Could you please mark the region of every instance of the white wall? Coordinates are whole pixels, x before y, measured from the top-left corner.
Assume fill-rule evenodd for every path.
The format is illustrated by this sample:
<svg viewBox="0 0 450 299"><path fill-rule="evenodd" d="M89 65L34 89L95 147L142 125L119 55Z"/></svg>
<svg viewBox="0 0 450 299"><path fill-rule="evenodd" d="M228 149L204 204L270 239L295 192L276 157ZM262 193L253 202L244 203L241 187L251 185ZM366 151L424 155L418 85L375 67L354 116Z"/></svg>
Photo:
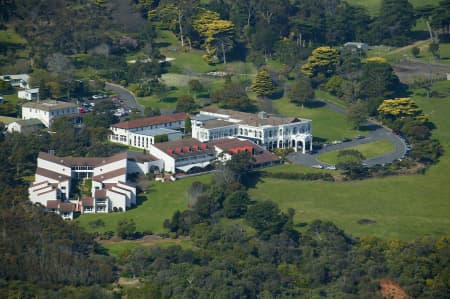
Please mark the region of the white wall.
<svg viewBox="0 0 450 299"><path fill-rule="evenodd" d="M108 190L107 193L107 197L108 197L110 202L110 206L109 210L112 211L114 207L121 208L124 210L122 211L126 211L126 196L115 192L110 190Z"/></svg>
<svg viewBox="0 0 450 299"><path fill-rule="evenodd" d="M152 155L163 161L164 169L165 171L174 173L175 171L175 159L159 149L154 146L151 146L149 150L151 155Z"/></svg>
<svg viewBox="0 0 450 299"><path fill-rule="evenodd" d="M123 168L126 168L127 166L127 159L125 158L118 161L115 161L104 165L100 165L100 166L94 168L93 176L95 176L107 173L113 171Z"/></svg>
<svg viewBox="0 0 450 299"><path fill-rule="evenodd" d="M72 172L71 168L62 164L54 163L54 162L38 158L37 163L37 167L38 167L67 176L71 177L71 172ZM37 179L36 182L40 182Z"/></svg>

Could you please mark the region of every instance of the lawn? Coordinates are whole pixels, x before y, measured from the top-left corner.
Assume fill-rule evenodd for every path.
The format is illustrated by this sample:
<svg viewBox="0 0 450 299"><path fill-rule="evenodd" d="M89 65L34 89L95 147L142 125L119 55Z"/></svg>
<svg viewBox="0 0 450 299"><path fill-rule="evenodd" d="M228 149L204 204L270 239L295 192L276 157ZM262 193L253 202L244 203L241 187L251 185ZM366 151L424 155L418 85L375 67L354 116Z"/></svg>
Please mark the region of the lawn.
<svg viewBox="0 0 450 299"><path fill-rule="evenodd" d="M368 10L369 14L373 16L378 15L381 5L382 0L348 0L347 2L352 5L356 5L364 7ZM438 1L434 0L409 0L409 2L413 4L414 7L419 7L427 5L436 5Z"/></svg>
<svg viewBox="0 0 450 299"><path fill-rule="evenodd" d="M125 219L134 219L138 231L151 231L154 233L160 233L164 231L163 226L164 219L170 219L176 210L183 210L187 208L187 201L186 192L190 185L195 181L199 181L206 183L210 181L211 174L183 179L172 183L166 183L154 182L153 184L147 200L143 201L139 206L124 213L96 214L85 214L77 218L77 222L89 232L95 232L116 231L118 221ZM105 226L93 229L89 226L89 222L99 219L105 221Z"/></svg>
<svg viewBox="0 0 450 299"><path fill-rule="evenodd" d="M425 175L396 176L384 178L358 181L329 183L317 181L313 182L299 181L294 184L289 180L272 179L266 178L249 192L254 199L270 199L276 201L284 209L291 207L296 210L295 221L299 223L311 221L315 219L330 220L337 224L347 232L355 236L375 236L387 239L411 239L426 236L440 236L450 234L450 186L449 182L450 156L450 120L448 116L450 112L450 95L446 99L438 98L427 99L416 94L414 98L436 125L434 136L440 140L446 151L440 162L429 169ZM362 219L376 220L376 224L369 224L363 225L356 223Z"/></svg>
<svg viewBox="0 0 450 299"><path fill-rule="evenodd" d="M369 142L371 143L361 144L347 149L352 149L356 150L360 152L364 155L366 159L368 159L386 154L395 151L395 146L392 142L384 140L379 140L381 141ZM319 155L318 160L327 163L332 164L336 164L339 150L328 152Z"/></svg>
<svg viewBox="0 0 450 299"><path fill-rule="evenodd" d="M352 129L352 125L346 121L346 117L343 114L333 111L326 107L316 107L310 108L306 107L301 107L289 102L288 98L283 98L273 101L273 106L280 114L288 116L294 116L313 120L312 127L314 137L319 137L329 141L336 140L340 140L344 138L353 138L357 135L362 135L365 133Z"/></svg>
<svg viewBox="0 0 450 299"><path fill-rule="evenodd" d="M12 44L19 45L25 45L26 43L25 39L24 39L19 35L13 31L11 30L0 30L0 44L5 44L14 45Z"/></svg>
<svg viewBox="0 0 450 299"><path fill-rule="evenodd" d="M0 122L4 123L5 124L9 124L20 119L17 118L5 116L0 116Z"/></svg>
<svg viewBox="0 0 450 299"><path fill-rule="evenodd" d="M108 250L109 254L114 255L112 256L119 257L124 251L131 250L139 246L146 246L150 247L152 246L167 247L173 245L179 245L184 248L189 248L192 244L192 242L188 240L170 239L160 239L162 240L157 240L150 242L142 242L138 240L134 241L110 242L101 242L101 245Z"/></svg>

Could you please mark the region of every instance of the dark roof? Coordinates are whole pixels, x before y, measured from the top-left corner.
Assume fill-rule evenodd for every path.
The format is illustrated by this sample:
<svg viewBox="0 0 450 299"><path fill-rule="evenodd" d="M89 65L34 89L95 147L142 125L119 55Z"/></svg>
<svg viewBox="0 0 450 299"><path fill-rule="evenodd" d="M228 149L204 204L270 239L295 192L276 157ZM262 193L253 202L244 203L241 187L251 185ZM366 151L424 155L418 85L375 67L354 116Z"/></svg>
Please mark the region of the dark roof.
<svg viewBox="0 0 450 299"><path fill-rule="evenodd" d="M110 157L74 157L70 156L66 157L60 157L44 152L40 152L38 158L56 163L70 167L77 166L94 166L94 167L107 164L125 159L127 158L127 152L122 152L117 154Z"/></svg>
<svg viewBox="0 0 450 299"><path fill-rule="evenodd" d="M121 168L119 169L101 174L94 176L92 179L99 182L116 177L126 174L126 168Z"/></svg>
<svg viewBox="0 0 450 299"><path fill-rule="evenodd" d="M106 189L101 189L99 190L95 190L94 197L94 198L99 199L106 199Z"/></svg>
<svg viewBox="0 0 450 299"><path fill-rule="evenodd" d="M212 107L208 107L203 109L206 112L221 114L229 117L235 119L241 120L240 124L245 124L258 127L258 126L271 125L275 126L305 121L309 121L310 120L293 117L289 117L277 116L269 114L266 114L266 117L262 118L257 114L243 112L226 109L221 109Z"/></svg>
<svg viewBox="0 0 450 299"><path fill-rule="evenodd" d="M47 200L47 208L50 209L57 209L59 205L60 201L58 200Z"/></svg>
<svg viewBox="0 0 450 299"><path fill-rule="evenodd" d="M164 115L152 117L136 119L130 121L122 122L112 125L112 127L115 127L125 129L130 129L150 126L179 121L184 121L184 120L188 114L184 113L176 113L174 114Z"/></svg>
<svg viewBox="0 0 450 299"><path fill-rule="evenodd" d="M85 197L81 200L82 202L83 207L90 206L94 206L94 199L91 197Z"/></svg>
<svg viewBox="0 0 450 299"><path fill-rule="evenodd" d="M68 203L62 202L59 204L59 208L61 212L71 212L75 210L75 205L72 203Z"/></svg>
<svg viewBox="0 0 450 299"><path fill-rule="evenodd" d="M41 168L37 168L36 170L36 174L59 181L60 182L66 181L70 179L70 176L60 174L46 169Z"/></svg>
<svg viewBox="0 0 450 299"><path fill-rule="evenodd" d="M264 163L273 162L280 162L280 160L276 155L271 152L267 151L263 151L262 153L255 155L252 157L256 160L252 163L255 165L264 164Z"/></svg>
<svg viewBox="0 0 450 299"><path fill-rule="evenodd" d="M203 125L203 127L207 129L218 128L235 125L237 126L239 124L231 122L222 120L209 120L211 121L206 121Z"/></svg>
<svg viewBox="0 0 450 299"><path fill-rule="evenodd" d="M133 161L140 163L155 161L160 160L152 155L134 151L128 151L128 160Z"/></svg>

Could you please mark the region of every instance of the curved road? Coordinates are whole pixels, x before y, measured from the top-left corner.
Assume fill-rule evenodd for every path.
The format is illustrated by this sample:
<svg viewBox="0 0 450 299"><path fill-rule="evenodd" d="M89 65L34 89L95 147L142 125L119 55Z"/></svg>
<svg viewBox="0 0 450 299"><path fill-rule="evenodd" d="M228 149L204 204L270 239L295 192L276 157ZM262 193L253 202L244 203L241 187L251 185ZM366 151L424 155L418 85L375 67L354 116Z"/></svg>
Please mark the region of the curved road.
<svg viewBox="0 0 450 299"><path fill-rule="evenodd" d="M317 160L318 155L329 151L340 150L356 146L356 145L368 143L381 140L391 141L395 146L395 151L384 155L372 158L364 161L369 166L373 166L377 164L385 164L390 163L405 156L407 152L407 146L404 140L397 135L393 134L391 130L372 121L368 122L369 133L367 137L362 139L356 139L348 142L337 144L329 144L313 154L303 154L300 152L288 154L288 159L294 163L301 164L306 166L321 165L325 167L330 165L328 164ZM332 103L325 102L325 105L330 109L339 113L345 113L345 109Z"/></svg>
<svg viewBox="0 0 450 299"><path fill-rule="evenodd" d="M112 83L105 82L105 89L109 91L111 91L119 96L124 102L123 104L130 109L134 110L135 109L139 111L143 116L144 112L144 106L138 104L134 94L123 87L119 85Z"/></svg>

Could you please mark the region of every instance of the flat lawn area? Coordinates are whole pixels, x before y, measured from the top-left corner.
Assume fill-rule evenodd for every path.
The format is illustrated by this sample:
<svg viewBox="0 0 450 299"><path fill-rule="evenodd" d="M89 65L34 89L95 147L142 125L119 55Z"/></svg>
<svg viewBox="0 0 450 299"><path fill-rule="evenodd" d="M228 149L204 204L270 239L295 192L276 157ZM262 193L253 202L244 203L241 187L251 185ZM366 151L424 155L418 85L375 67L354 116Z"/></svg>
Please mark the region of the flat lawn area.
<svg viewBox="0 0 450 299"><path fill-rule="evenodd" d="M5 116L0 116L0 122L4 123L5 124L9 124L17 120L20 120L17 118Z"/></svg>
<svg viewBox="0 0 450 299"><path fill-rule="evenodd" d="M367 159L383 155L395 151L395 146L392 142L384 140L379 141L371 142L370 143L358 145L350 148L358 151L362 153ZM318 156L318 160L323 162L332 164L336 164L339 151L338 149L337 151L333 151L324 153Z"/></svg>
<svg viewBox="0 0 450 299"><path fill-rule="evenodd" d="M333 221L347 232L355 236L375 236L387 239L411 239L426 236L440 236L450 234L450 187L449 180L450 158L450 120L448 116L450 112L450 97L428 99L414 94L413 97L435 124L437 128L434 132L434 136L439 139L446 152L439 163L433 166L423 175L397 176L359 181L330 183L317 181L315 182L297 181L294 185L293 181L266 178L249 192L253 199L270 199L278 203L283 210L291 207L296 210L295 221L299 223L320 219ZM376 224L363 225L356 223L362 219L376 220Z"/></svg>
<svg viewBox="0 0 450 299"><path fill-rule="evenodd" d="M164 239L160 240L156 240L149 242L142 242L138 240L134 241L109 242L99 242L103 247L107 249L110 254L118 258L124 251L133 249L139 246L144 246L149 247L153 246L166 247L173 245L179 245L184 248L187 248L191 246L192 242L188 240L168 239Z"/></svg>
<svg viewBox="0 0 450 299"><path fill-rule="evenodd" d="M343 100L325 91L317 89L315 92L316 98L320 100L324 100L326 101L342 107L346 107L348 104Z"/></svg>
<svg viewBox="0 0 450 299"><path fill-rule="evenodd" d="M164 231L163 226L164 219L170 219L176 210L184 211L187 207L187 199L186 192L194 180L206 183L210 182L211 175L204 175L184 179L171 183L166 183L154 182L148 195L148 199L135 208L123 213L97 214L90 214L81 215L76 221L89 232L100 232L111 231L115 232L117 227L118 221L133 218L137 227L137 231L151 231L154 233L160 233ZM89 226L89 222L99 219L105 221L105 226L93 229Z"/></svg>
<svg viewBox="0 0 450 299"><path fill-rule="evenodd" d="M273 100L273 106L280 114L288 116L294 116L313 120L312 126L313 136L323 138L329 141L338 140L345 138L353 138L358 135L361 135L365 134L357 130L352 129L352 126L346 120L345 115L333 111L326 107L319 107L311 108L298 106L292 103L291 104L287 98L281 98L283 99Z"/></svg>
<svg viewBox="0 0 450 299"><path fill-rule="evenodd" d="M347 2L350 4L364 7L368 10L369 14L373 16L379 14L379 12L381 5L382 0L348 0ZM427 5L436 5L438 1L434 0L409 0L410 3L415 7L419 7Z"/></svg>
<svg viewBox="0 0 450 299"><path fill-rule="evenodd" d="M0 30L0 43L10 44L25 45L26 43L25 39L24 39L18 34L11 30Z"/></svg>

